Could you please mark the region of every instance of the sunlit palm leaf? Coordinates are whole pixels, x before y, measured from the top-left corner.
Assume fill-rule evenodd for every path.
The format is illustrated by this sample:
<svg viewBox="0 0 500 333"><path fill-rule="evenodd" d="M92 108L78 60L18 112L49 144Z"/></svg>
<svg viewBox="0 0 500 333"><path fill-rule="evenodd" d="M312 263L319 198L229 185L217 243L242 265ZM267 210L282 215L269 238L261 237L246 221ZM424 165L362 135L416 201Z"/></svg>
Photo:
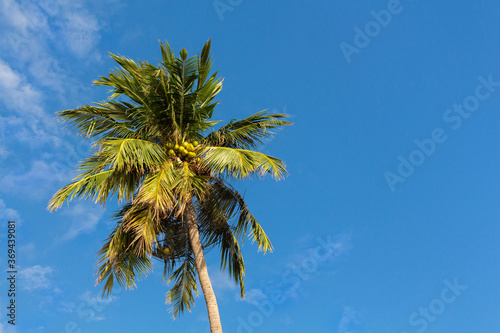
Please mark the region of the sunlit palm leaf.
<svg viewBox="0 0 500 333"><path fill-rule="evenodd" d="M103 290L103 295L110 295L114 284L115 279L121 287L129 289L136 286L136 279L145 277L152 268L152 263L148 257L144 252L136 251L132 248L132 237L118 225L114 230L98 254L100 255L97 283L106 281Z"/></svg>
<svg viewBox="0 0 500 333"><path fill-rule="evenodd" d="M271 174L275 179L282 179L286 173L285 165L281 160L264 154L259 152L249 150L224 147L207 147L203 152L204 156L204 160L214 174L223 175L225 174L236 179L240 179L255 175L263 175L267 173Z"/></svg>

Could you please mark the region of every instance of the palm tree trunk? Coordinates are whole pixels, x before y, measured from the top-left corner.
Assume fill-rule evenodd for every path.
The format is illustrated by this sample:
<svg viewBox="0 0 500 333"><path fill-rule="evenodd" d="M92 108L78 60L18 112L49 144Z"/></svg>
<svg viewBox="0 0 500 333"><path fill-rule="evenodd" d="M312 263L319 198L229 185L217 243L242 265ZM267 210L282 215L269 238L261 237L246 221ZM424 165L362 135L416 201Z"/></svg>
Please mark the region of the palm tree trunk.
<svg viewBox="0 0 500 333"><path fill-rule="evenodd" d="M207 307L211 331L211 333L222 333L222 328L216 298L210 280L200 238L199 233L194 206L191 199L186 206L186 212L188 231L189 236L195 260L195 263L200 283L204 296Z"/></svg>

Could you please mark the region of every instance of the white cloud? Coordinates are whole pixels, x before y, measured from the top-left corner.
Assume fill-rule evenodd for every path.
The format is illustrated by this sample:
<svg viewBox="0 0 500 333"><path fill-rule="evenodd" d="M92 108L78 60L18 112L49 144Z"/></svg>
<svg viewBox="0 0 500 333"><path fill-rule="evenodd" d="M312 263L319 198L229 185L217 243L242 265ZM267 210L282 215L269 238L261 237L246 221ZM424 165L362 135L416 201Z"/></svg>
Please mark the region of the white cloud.
<svg viewBox="0 0 500 333"><path fill-rule="evenodd" d="M93 296L90 291L87 291L80 296L80 297L87 307L91 308L91 311L84 313L88 316L87 321L100 321L105 320L105 316L103 314L104 307L115 301L119 299L117 296L110 295L109 297L105 298L98 296L100 295Z"/></svg>
<svg viewBox="0 0 500 333"><path fill-rule="evenodd" d="M356 333L355 327L359 324L359 321L358 316L355 310L351 307L346 306L344 309L342 317L340 320L338 327L338 333Z"/></svg>
<svg viewBox="0 0 500 333"><path fill-rule="evenodd" d="M22 9L17 1L11 0L3 0L0 4L0 13L2 16L5 24L7 24L16 29L24 34L28 34L28 27L32 20L29 19L31 12L24 8Z"/></svg>
<svg viewBox="0 0 500 333"><path fill-rule="evenodd" d="M51 287L51 283L47 276L53 272L52 268L48 266L44 267L39 265L37 265L19 270L19 274L21 281L20 285L23 290L31 291L43 289L47 289Z"/></svg>
<svg viewBox="0 0 500 333"><path fill-rule="evenodd" d="M59 180L59 175L57 172L58 168L55 163L49 164L40 160L35 160L32 164L29 170L23 173L19 173L19 170L13 171L0 178L0 182L2 183L2 190L8 192L21 193L27 196L38 198L45 198L48 190L52 188L54 183Z"/></svg>
<svg viewBox="0 0 500 333"><path fill-rule="evenodd" d="M15 210L7 207L5 203L1 198L0 200L0 218L4 220L7 219L9 220L20 221L20 217L19 213Z"/></svg>
<svg viewBox="0 0 500 333"><path fill-rule="evenodd" d="M41 117L44 113L42 107L40 106L41 102L41 93L31 86L21 74L15 71L4 61L0 58L0 97L6 106L13 110L17 111L19 113L31 116Z"/></svg>
<svg viewBox="0 0 500 333"><path fill-rule="evenodd" d="M74 238L83 233L88 233L94 230L96 226L101 218L104 212L101 207L91 203L78 203L71 206L71 208L64 211L63 214L71 217L72 221L69 230L62 236L62 240L70 240Z"/></svg>
<svg viewBox="0 0 500 333"><path fill-rule="evenodd" d="M19 246L19 251L24 260L25 259L31 260L35 258L36 252L36 247L34 242L29 242Z"/></svg>
<svg viewBox="0 0 500 333"><path fill-rule="evenodd" d="M96 48L100 38L99 29L100 31L100 26L96 17L83 9L79 9L65 12L63 21L59 23L61 27L64 39L70 50L74 54L79 58L83 58L90 54Z"/></svg>
<svg viewBox="0 0 500 333"><path fill-rule="evenodd" d="M47 113L44 109L45 97L49 95L42 88L48 87L54 91L50 96L62 100L68 99L68 93L73 96L79 88L76 79L68 77L57 59L62 59L59 53L69 53L86 62L101 58L97 47L99 42L101 25L91 9L97 4L86 1L17 2L13 0L3 0L0 4L0 53L4 59L0 59L0 103L4 103L10 113L16 113L24 120L12 131L18 141L28 142L33 148L33 144L60 144L61 132L52 113ZM0 159L4 157L7 150L1 146L0 151ZM74 66L74 62L66 65Z"/></svg>
<svg viewBox="0 0 500 333"><path fill-rule="evenodd" d="M212 267L212 266L208 268L211 281L212 285L214 289L215 290L220 292L230 290L235 290L238 286L228 275L223 272L221 272L218 266L216 267Z"/></svg>
<svg viewBox="0 0 500 333"><path fill-rule="evenodd" d="M242 300L250 304L257 306L264 300L268 298L263 292L261 289L251 289L247 291L246 290L246 295L244 299Z"/></svg>
<svg viewBox="0 0 500 333"><path fill-rule="evenodd" d="M29 72L37 83L42 86L50 87L61 95L64 93L67 82L67 78L56 59L52 57L47 55L42 58L38 59L29 65Z"/></svg>
<svg viewBox="0 0 500 333"><path fill-rule="evenodd" d="M0 161L3 160L8 157L10 153L5 145L1 144L0 145Z"/></svg>
<svg viewBox="0 0 500 333"><path fill-rule="evenodd" d="M58 309L59 311L68 313L72 313L76 307L76 304L73 302L67 302L61 301L59 302L60 306Z"/></svg>
<svg viewBox="0 0 500 333"><path fill-rule="evenodd" d="M14 326L10 324L6 323L0 323L0 333L16 333L17 331L16 326ZM9 319L8 317L7 319Z"/></svg>
<svg viewBox="0 0 500 333"><path fill-rule="evenodd" d="M0 16L3 20L3 25L8 28L4 38L4 48L9 44L11 51L26 61L33 62L42 59L52 58L53 50L55 48L65 52L69 51L80 58L86 57L95 50L100 38L100 26L99 21L90 8L93 4L88 2L80 1L56 1L37 3L29 3L25 2L20 4L12 0L4 0L0 6Z"/></svg>
<svg viewBox="0 0 500 333"><path fill-rule="evenodd" d="M49 143L53 145L60 145L61 140L58 136L58 127L54 117L45 112L43 106L43 100L41 92L29 83L27 81L26 77L14 70L4 61L0 58L0 101L10 110L9 117L2 117L1 122L4 123L10 122L11 130L16 138L20 141L28 142L32 146L38 146L41 144ZM5 127L2 123L2 136L4 136ZM12 117L13 113L18 115L18 117Z"/></svg>
<svg viewBox="0 0 500 333"><path fill-rule="evenodd" d="M84 60L87 64L100 58L99 43L101 38L100 31L109 18L110 14L121 5L117 0L89 1L84 0L64 1L45 1L37 2L29 1L1 0L0 5L0 161L24 151L12 149L13 145L27 145L31 150L31 164L15 170L11 168L2 171L0 178L4 190L15 191L40 198L47 195L47 190L53 187L54 183L65 181L74 176L72 171L82 156L75 160L75 145L65 138L65 133L52 111L48 112L49 105L53 105L53 100L65 101L78 99L82 88L79 80L69 73ZM72 229L68 236L70 238L81 232L92 229L96 222L95 217ZM48 147L51 154L50 158L40 157L41 149ZM106 14L105 20L100 20L99 12Z"/></svg>

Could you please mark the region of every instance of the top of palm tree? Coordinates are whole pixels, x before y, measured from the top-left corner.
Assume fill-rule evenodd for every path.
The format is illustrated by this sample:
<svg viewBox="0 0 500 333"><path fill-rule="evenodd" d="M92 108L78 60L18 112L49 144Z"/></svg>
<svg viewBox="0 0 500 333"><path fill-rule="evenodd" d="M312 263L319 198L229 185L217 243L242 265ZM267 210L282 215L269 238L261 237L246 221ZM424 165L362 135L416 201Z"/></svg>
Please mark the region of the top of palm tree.
<svg viewBox="0 0 500 333"><path fill-rule="evenodd" d="M168 299L174 304L174 316L191 306L196 287L192 250L183 223L186 205L194 202L204 248L219 246L221 250L221 265L240 284L242 297L244 293L243 277L244 266L238 241L244 239L249 227L251 237L264 252L272 249L270 241L247 207L241 195L229 185L228 180L268 174L279 180L287 173L284 164L280 159L253 150L272 137L272 130L289 124L286 114L274 114L262 111L241 120L234 119L225 125L215 128L219 121L212 119L217 103L214 99L222 89L222 79L211 71L210 44L208 40L199 55L189 58L184 48L176 58L167 43L160 43L162 57L157 66L145 61L137 62L122 56L110 54L120 67L93 82L97 85L110 87L110 98L106 101L58 112L59 117L80 135L92 140L95 150L78 168L80 175L54 195L49 204L49 210L59 209L63 203L79 197L93 200L104 205L109 198L115 195L124 205L116 216L116 226L100 252L101 256L98 281L105 281L104 291L110 293L115 279L124 287L134 287L136 277L144 276L152 267L151 257L158 259L165 263L165 278L175 282Z"/></svg>

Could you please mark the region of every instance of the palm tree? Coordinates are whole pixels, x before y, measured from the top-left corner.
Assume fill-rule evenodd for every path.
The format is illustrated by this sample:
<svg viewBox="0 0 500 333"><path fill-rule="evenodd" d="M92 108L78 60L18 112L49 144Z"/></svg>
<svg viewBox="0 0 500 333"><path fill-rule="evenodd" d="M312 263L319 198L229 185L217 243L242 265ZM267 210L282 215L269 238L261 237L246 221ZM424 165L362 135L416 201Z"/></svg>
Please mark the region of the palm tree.
<svg viewBox="0 0 500 333"><path fill-rule="evenodd" d="M197 292L196 276L198 276L208 310L211 332L222 332L216 298L209 279L204 253L215 247L221 250L221 267L240 285L241 297L245 295L243 279L245 268L239 242L244 241L247 234L263 252L272 251L272 245L264 231L249 210L242 196L230 184L231 180L271 174L276 179L284 178L286 171L283 161L254 150L273 134L270 130L288 125L285 114L273 114L262 111L242 120L232 120L222 127L212 117L216 104L213 100L222 89L222 81L211 70L210 39L199 54L188 59L186 49L180 50L180 57L175 57L167 43L160 43L162 58L157 67L145 61L136 62L122 56L110 54L120 67L93 83L111 88L111 97L106 101L58 112L59 117L80 135L93 140L94 152L79 166L80 175L53 195L48 208L52 211L73 199L80 197L105 205L108 198L116 196L122 206L115 216L116 226L99 253L98 283L104 282L103 295L110 295L115 280L124 288L134 288L137 279L145 276L153 267L152 258L161 261L164 266L164 280L174 284L167 294L167 301L171 304L174 318L186 310L190 310Z"/></svg>

